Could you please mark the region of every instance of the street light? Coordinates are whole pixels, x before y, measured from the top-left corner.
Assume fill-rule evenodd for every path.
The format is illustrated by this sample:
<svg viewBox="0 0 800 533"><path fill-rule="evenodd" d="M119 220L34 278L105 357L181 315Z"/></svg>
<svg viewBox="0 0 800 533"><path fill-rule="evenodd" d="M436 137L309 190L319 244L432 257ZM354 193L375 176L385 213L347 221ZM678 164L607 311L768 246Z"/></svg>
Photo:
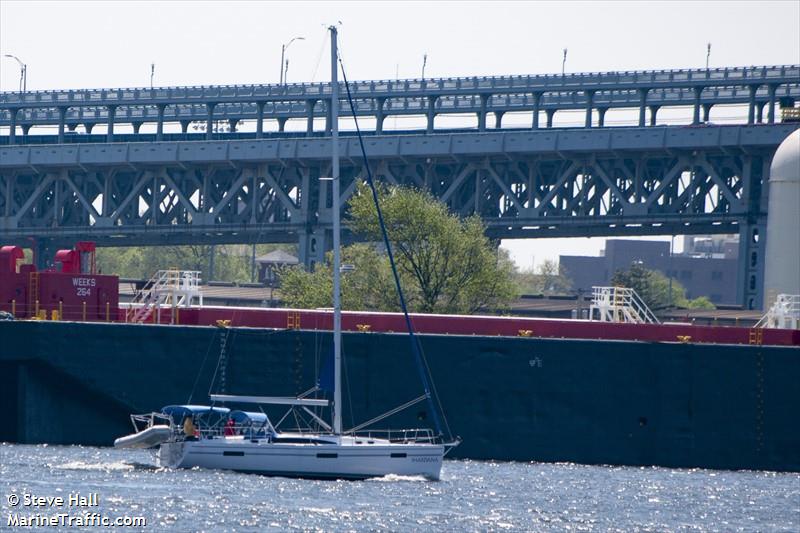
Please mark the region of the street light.
<svg viewBox="0 0 800 533"><path fill-rule="evenodd" d="M6 54L3 56L16 60L20 67L20 92L27 92L27 65L23 62L17 57L11 54Z"/></svg>
<svg viewBox="0 0 800 533"><path fill-rule="evenodd" d="M423 59L422 69L421 78L424 79L425 77L425 69L427 62L427 54L428 53L424 54Z"/></svg>
<svg viewBox="0 0 800 533"><path fill-rule="evenodd" d="M562 70L562 78L565 74L565 64L566 62L568 49L564 47L563 51Z"/></svg>
<svg viewBox="0 0 800 533"><path fill-rule="evenodd" d="M281 70L280 79L280 84L283 85L285 80L284 74L285 64L284 57L285 59L285 52L292 43L296 40L305 40L305 38L301 36L293 37L289 42L282 45L281 60L280 66Z"/></svg>
<svg viewBox="0 0 800 533"><path fill-rule="evenodd" d="M711 42L707 43L707 49L706 66L707 71L709 68L709 63L711 48Z"/></svg>
<svg viewBox="0 0 800 533"><path fill-rule="evenodd" d="M155 64L151 62L150 84L151 88L152 91L153 87L153 83Z"/></svg>

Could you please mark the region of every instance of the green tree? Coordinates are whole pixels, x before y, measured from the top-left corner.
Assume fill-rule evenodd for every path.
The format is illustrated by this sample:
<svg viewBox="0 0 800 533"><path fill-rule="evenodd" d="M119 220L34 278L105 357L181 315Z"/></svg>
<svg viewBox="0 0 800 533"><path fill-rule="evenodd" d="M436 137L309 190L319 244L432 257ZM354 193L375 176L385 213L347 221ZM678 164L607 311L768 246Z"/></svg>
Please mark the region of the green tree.
<svg viewBox="0 0 800 533"><path fill-rule="evenodd" d="M626 271L618 270L612 278L612 285L633 288L652 311L672 307L703 309L713 309L716 307L705 296L690 300L686 298L686 289L676 280L672 279L670 284L670 279L659 271L647 269L640 263L636 262L631 265L630 269Z"/></svg>
<svg viewBox="0 0 800 533"><path fill-rule="evenodd" d="M378 253L373 245L365 244L355 244L342 249L342 264L351 265L355 268L342 273L341 282L342 304L344 308L354 310L376 310L397 311L400 307L388 261L385 255ZM284 269L280 274L282 299L287 306L299 308L326 308L332 306L332 252L328 252L326 263L316 265L314 272L307 272L300 266ZM406 296L414 300L414 295L405 291Z"/></svg>
<svg viewBox="0 0 800 533"><path fill-rule="evenodd" d="M565 269L555 261L548 259L533 269L524 270L515 272L514 278L521 292L527 294L560 295L571 293L573 286L573 282L569 277Z"/></svg>
<svg viewBox="0 0 800 533"><path fill-rule="evenodd" d="M148 279L158 270L173 268L184 270L196 270L201 272L204 281L209 281L210 258L213 248L215 263L214 280L237 282L249 282L251 278L252 245L183 245L179 246L97 248L97 264L100 271L106 274L115 274L123 278ZM281 248L291 253L297 253L292 245L281 245L259 244L256 248L256 256Z"/></svg>
<svg viewBox="0 0 800 533"><path fill-rule="evenodd" d="M427 192L407 188L379 186L379 196L385 222L409 309L422 312L467 313L485 307L503 308L517 295L516 287L512 280L513 264L505 252L499 251L485 236L481 220L477 216L461 220ZM343 277L343 305L351 309L369 309L396 310L398 306L387 256L381 246L363 246L354 250L350 247L343 249L344 262L353 261L356 270ZM329 307L331 291L320 287L329 287L330 265L318 268L320 273L304 274L296 270L285 273L282 279L282 293L287 303L317 302L317 295L325 293ZM349 223L354 232L370 241L382 243L382 237L371 193L367 185L361 184L349 204ZM355 293L351 296L346 295L349 290Z"/></svg>

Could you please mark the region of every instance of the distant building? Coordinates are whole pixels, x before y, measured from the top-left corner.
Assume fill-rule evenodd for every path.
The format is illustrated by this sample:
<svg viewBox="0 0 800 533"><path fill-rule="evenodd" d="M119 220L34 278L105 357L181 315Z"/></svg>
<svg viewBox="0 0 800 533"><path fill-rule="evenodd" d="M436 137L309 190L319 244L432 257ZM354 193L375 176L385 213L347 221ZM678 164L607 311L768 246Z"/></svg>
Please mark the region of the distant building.
<svg viewBox="0 0 800 533"><path fill-rule="evenodd" d="M684 252L670 256L670 243L665 241L645 241L614 239L606 239L606 248L600 257L582 256L560 256L560 263L574 284L574 288L590 291L592 286L610 285L616 270L626 270L635 262L640 262L648 269L657 270L679 282L686 290L686 297L691 299L706 295L714 304L737 304L738 244L734 236L710 236L706 237L685 237L684 242Z"/></svg>
<svg viewBox="0 0 800 533"><path fill-rule="evenodd" d="M266 284L271 287L275 287L279 286L277 271L285 267L299 264L298 258L284 251L279 249L259 257L256 260L259 270L258 281Z"/></svg>

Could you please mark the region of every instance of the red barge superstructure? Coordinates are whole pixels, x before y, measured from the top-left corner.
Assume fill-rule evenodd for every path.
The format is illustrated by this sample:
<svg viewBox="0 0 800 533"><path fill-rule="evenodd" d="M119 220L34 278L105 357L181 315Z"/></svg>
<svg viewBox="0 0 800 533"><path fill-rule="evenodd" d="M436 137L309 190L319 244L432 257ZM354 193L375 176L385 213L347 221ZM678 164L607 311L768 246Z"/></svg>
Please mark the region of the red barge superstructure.
<svg viewBox="0 0 800 533"><path fill-rule="evenodd" d="M97 274L95 263L95 245L91 242L78 242L73 250L59 250L54 257L55 268L39 271L31 264L25 264L23 249L15 246L0 247L0 310L11 312L17 318L27 318L81 321L130 322L157 324L212 326L223 323L233 327L318 330L332 330L332 314L330 310L213 306L162 306L158 311L154 308L134 316L131 304L119 304L119 278L114 275ZM415 330L423 334L432 334L581 339L730 344L759 344L781 346L800 346L800 330L698 325L683 323L612 323L593 320L531 318L513 316L412 314ZM342 330L357 332L401 332L406 328L402 314L386 312L345 311L342 318Z"/></svg>

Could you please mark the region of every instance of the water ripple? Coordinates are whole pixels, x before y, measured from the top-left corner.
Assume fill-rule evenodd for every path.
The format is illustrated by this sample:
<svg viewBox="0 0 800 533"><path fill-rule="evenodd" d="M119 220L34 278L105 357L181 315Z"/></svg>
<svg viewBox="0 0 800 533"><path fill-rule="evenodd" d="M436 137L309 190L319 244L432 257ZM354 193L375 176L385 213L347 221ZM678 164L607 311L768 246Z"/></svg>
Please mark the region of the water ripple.
<svg viewBox="0 0 800 533"><path fill-rule="evenodd" d="M138 515L147 517L149 531L599 531L800 531L800 475L790 473L709 471L698 469L632 468L560 464L445 461L440 483L427 482L418 477L388 476L364 482L295 480L198 469L175 471L153 467L152 453L85 447L0 445L0 486L4 515L10 511L4 497L11 493L56 496L74 492L98 492L101 512L107 516Z"/></svg>

